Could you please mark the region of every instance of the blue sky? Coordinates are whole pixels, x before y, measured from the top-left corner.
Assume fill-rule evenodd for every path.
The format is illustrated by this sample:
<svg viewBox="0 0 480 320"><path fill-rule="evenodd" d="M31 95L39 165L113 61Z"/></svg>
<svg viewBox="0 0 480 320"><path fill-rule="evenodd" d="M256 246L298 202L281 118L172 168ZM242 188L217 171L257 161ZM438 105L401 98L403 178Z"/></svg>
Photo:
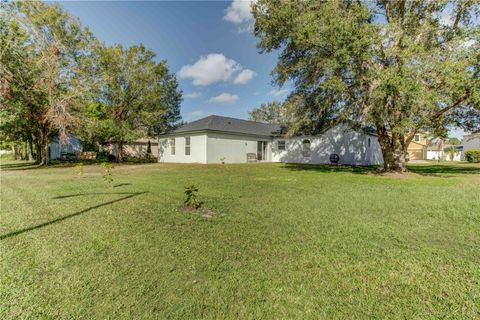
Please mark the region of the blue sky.
<svg viewBox="0 0 480 320"><path fill-rule="evenodd" d="M99 39L107 44L119 43L126 46L142 43L157 54L158 59L166 59L171 72L175 72L184 93L184 99L181 109L184 120L189 121L213 114L244 118L248 118L248 111L264 102L284 99L289 92L285 88L281 90L272 85L270 73L274 67L277 59L277 53L260 54L256 46L256 39L248 30L252 23L247 2L212 1L208 2L81 2L60 2L67 11L80 18L83 25L88 26Z"/></svg>

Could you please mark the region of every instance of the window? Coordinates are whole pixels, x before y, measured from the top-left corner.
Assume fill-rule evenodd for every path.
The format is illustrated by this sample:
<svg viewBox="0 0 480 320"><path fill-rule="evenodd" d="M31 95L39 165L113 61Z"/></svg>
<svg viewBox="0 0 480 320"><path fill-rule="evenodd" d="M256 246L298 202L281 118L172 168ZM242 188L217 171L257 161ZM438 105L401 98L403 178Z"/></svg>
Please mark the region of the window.
<svg viewBox="0 0 480 320"><path fill-rule="evenodd" d="M306 139L302 141L302 155L305 157L310 157L310 144L311 146L310 140Z"/></svg>
<svg viewBox="0 0 480 320"><path fill-rule="evenodd" d="M170 153L171 155L175 155L176 148L175 147L175 138L171 138L170 141Z"/></svg>
<svg viewBox="0 0 480 320"><path fill-rule="evenodd" d="M368 138L367 145L369 148L371 145L371 138Z"/></svg>
<svg viewBox="0 0 480 320"><path fill-rule="evenodd" d="M191 148L190 147L190 137L185 137L185 155L190 155Z"/></svg>
<svg viewBox="0 0 480 320"><path fill-rule="evenodd" d="M416 134L414 137L415 142L419 142L420 140L420 135Z"/></svg>
<svg viewBox="0 0 480 320"><path fill-rule="evenodd" d="M278 140L277 143L277 149L280 150L286 150L285 140Z"/></svg>

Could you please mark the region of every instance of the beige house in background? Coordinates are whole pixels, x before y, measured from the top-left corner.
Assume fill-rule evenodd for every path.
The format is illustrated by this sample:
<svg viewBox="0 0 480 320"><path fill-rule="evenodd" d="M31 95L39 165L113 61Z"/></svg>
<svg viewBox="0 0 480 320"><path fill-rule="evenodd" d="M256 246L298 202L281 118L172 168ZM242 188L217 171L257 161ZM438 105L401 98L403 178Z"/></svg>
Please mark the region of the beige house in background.
<svg viewBox="0 0 480 320"><path fill-rule="evenodd" d="M139 139L132 143L124 144L123 147L123 157L143 158L147 157L147 153L148 143L150 140L151 150L151 156L155 158L158 154L158 140L155 138L149 138L148 137ZM118 152L118 144L114 143L105 145L104 150L116 156L117 156Z"/></svg>
<svg viewBox="0 0 480 320"><path fill-rule="evenodd" d="M428 142L426 135L420 134L415 134L414 138L409 145L407 149L407 151L409 155L409 159L412 160L422 160L426 159L426 157Z"/></svg>

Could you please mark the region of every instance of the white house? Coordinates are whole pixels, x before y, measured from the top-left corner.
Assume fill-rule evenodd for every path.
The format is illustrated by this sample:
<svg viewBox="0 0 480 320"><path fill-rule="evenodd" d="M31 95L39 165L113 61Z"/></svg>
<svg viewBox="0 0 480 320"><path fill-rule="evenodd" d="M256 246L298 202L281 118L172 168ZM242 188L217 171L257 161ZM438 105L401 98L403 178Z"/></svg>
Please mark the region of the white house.
<svg viewBox="0 0 480 320"><path fill-rule="evenodd" d="M286 130L281 126L213 115L184 125L169 133L159 137L158 150L158 162L190 163L246 163L253 158L258 161L265 162L301 163L320 164L331 164L331 155L338 155L338 164L359 165L378 165L384 163L377 137L371 130L362 129L357 131L344 124L336 126L317 136L298 136L287 138L281 133Z"/></svg>
<svg viewBox="0 0 480 320"><path fill-rule="evenodd" d="M472 134L468 134L463 136L463 150L466 151L472 149L480 149L480 133L476 133Z"/></svg>

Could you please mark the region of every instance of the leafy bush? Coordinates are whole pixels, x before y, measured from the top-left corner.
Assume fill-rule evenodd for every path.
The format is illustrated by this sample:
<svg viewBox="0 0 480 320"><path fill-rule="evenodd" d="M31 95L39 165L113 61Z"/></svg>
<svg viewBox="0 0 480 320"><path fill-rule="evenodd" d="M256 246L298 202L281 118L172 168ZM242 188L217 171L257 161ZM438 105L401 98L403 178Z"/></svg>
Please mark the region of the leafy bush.
<svg viewBox="0 0 480 320"><path fill-rule="evenodd" d="M475 163L480 163L480 149L473 149L465 151L465 158L468 162Z"/></svg>
<svg viewBox="0 0 480 320"><path fill-rule="evenodd" d="M199 209L202 205L203 203L199 201L197 197L198 189L195 185L191 185L186 187L184 193L186 197L185 202L184 200L184 205L195 209Z"/></svg>
<svg viewBox="0 0 480 320"><path fill-rule="evenodd" d="M108 153L104 152L98 152L96 155L96 160L99 161L105 162L108 161Z"/></svg>

